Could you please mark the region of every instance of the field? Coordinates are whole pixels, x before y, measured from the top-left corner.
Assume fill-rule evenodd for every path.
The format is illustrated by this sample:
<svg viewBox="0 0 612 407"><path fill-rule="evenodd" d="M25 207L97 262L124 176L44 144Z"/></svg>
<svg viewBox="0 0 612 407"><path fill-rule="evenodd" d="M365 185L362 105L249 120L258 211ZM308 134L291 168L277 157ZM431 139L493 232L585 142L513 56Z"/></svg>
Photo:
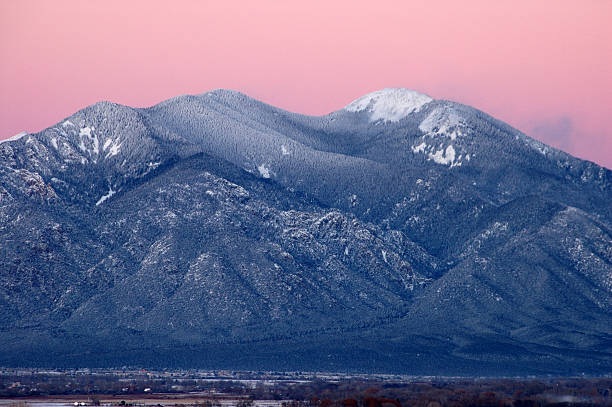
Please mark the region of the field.
<svg viewBox="0 0 612 407"><path fill-rule="evenodd" d="M388 375L359 375L324 373L304 373L204 371L91 370L51 370L5 369L0 371L0 407L54 407L109 406L143 407L147 406L182 407L397 407L487 406L506 407L583 406L612 406L612 378L489 378L415 377Z"/></svg>

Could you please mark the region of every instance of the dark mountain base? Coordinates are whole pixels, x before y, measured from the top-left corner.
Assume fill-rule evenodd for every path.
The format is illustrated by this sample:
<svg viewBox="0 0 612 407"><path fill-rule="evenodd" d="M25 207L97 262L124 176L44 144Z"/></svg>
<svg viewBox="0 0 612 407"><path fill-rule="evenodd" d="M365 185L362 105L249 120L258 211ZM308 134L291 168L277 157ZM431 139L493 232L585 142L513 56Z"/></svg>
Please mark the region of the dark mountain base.
<svg viewBox="0 0 612 407"><path fill-rule="evenodd" d="M113 343L93 339L88 341L81 338L59 340L46 346L34 346L0 350L0 366L23 367L73 368L80 367L115 368L123 366L166 369L246 370L251 371L325 371L329 372L456 376L545 376L608 375L612 373L612 354L551 347L521 343L512 344L477 338L470 344L459 345L442 339L419 336L406 336L401 342L379 339L374 336L345 335L341 338L325 335L317 339L260 341L252 343L185 345L177 344L160 344L150 338L142 340L141 336L124 334Z"/></svg>

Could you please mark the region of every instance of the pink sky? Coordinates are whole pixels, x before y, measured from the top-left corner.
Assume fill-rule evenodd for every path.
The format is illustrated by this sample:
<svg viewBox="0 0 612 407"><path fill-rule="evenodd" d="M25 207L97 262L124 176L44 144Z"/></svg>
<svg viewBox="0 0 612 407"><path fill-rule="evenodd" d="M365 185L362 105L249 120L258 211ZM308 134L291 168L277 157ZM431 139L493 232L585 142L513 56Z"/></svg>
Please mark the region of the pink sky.
<svg viewBox="0 0 612 407"><path fill-rule="evenodd" d="M338 109L367 92L386 87L404 87L424 92L435 98L453 100L479 108L534 137L612 169L612 0L466 1L265 1L159 1L1 0L0 5L0 140L22 131L35 132L52 125L81 108L102 99L133 106L148 106L182 93L198 94L214 88L231 88L288 110L309 114L324 114Z"/></svg>

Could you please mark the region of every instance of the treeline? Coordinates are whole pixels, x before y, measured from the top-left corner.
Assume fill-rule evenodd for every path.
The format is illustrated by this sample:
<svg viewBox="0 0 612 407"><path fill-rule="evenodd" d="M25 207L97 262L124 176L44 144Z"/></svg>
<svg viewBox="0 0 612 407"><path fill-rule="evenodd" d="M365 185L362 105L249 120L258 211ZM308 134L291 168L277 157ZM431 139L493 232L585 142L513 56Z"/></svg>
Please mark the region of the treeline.
<svg viewBox="0 0 612 407"><path fill-rule="evenodd" d="M492 379L488 380L430 381L407 383L363 382L331 383L317 382L293 388L282 396L297 400L309 400L309 405L315 407L393 407L393 402L397 402L403 407L462 407L466 406L517 407L574 406L612 406L612 379L579 379L529 380Z"/></svg>

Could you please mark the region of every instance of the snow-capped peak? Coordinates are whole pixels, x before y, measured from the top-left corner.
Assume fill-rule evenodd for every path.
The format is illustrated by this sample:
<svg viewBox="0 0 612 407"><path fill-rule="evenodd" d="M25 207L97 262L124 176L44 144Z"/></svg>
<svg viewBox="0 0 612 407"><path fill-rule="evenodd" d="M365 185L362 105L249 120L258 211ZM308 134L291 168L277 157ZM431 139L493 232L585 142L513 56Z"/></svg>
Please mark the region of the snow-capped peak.
<svg viewBox="0 0 612 407"><path fill-rule="evenodd" d="M397 122L412 113L419 111L422 106L432 101L432 98L424 94L411 90L403 88L388 88L370 93L359 98L347 105L344 110L351 112L369 111L370 115L370 122L381 120L386 121Z"/></svg>

